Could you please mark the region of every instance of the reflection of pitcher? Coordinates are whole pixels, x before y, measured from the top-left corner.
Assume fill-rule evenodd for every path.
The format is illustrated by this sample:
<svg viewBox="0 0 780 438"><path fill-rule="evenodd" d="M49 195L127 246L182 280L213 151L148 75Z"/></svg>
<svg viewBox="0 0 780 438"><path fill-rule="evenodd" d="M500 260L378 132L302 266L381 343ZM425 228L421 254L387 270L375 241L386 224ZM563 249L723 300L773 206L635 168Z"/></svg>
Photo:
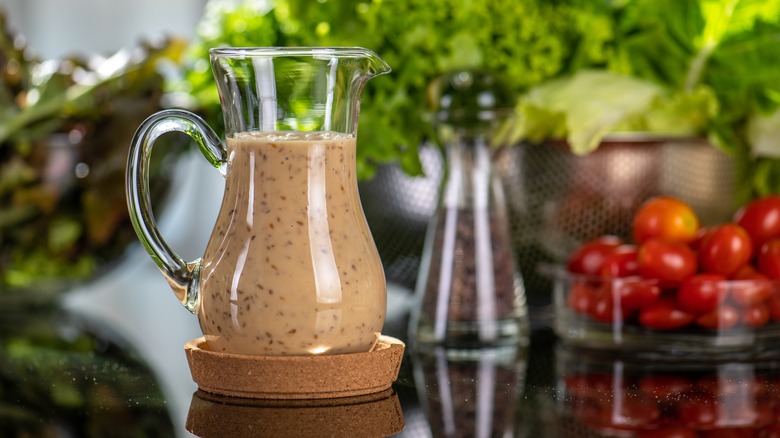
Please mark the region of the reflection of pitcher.
<svg viewBox="0 0 780 438"><path fill-rule="evenodd" d="M367 80L390 69L375 53L359 48L268 48L238 49L212 49L211 60L224 112L227 142L226 147L200 118L186 111L170 110L153 115L139 128L130 153L127 180L128 202L136 232L184 305L199 316L200 325L211 350L247 354L270 355L332 354L369 351L384 323L386 299L384 273L359 200L355 172L355 148L360 95ZM190 134L208 160L227 178L221 209L203 258L187 264L170 249L155 226L148 195L148 159L156 138L169 130Z"/></svg>

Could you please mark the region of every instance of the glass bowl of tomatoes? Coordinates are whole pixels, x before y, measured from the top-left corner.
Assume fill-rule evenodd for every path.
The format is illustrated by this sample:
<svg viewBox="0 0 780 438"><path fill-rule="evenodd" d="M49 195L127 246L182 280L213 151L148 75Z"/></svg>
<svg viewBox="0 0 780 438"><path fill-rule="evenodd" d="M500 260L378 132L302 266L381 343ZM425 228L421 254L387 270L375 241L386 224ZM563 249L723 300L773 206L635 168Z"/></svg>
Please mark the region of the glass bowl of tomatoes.
<svg viewBox="0 0 780 438"><path fill-rule="evenodd" d="M645 202L635 214L633 224L633 241L627 242L612 236L601 236L583 244L570 255L565 266L547 269L554 281L555 331L566 342L587 347L616 349L661 354L707 354L759 351L775 347L780 339L780 196L770 196L754 200L737 211L732 221L708 227L701 227L694 211L681 200L660 195Z"/></svg>

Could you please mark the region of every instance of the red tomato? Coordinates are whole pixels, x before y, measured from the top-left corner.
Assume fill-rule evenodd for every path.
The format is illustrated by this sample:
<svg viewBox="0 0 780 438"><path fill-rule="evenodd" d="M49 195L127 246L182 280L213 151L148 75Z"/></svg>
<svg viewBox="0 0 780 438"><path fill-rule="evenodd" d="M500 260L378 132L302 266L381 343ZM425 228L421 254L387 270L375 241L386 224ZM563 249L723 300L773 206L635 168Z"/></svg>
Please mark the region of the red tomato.
<svg viewBox="0 0 780 438"><path fill-rule="evenodd" d="M590 311L591 316L598 321L606 323L611 323L615 321L622 321L623 317L622 309L619 307L615 307L613 295L609 288L606 287L599 290L593 299Z"/></svg>
<svg viewBox="0 0 780 438"><path fill-rule="evenodd" d="M700 316L696 320L696 324L704 328L715 330L722 330L732 328L737 325L740 319L740 314L734 307L724 304L713 310Z"/></svg>
<svg viewBox="0 0 780 438"><path fill-rule="evenodd" d="M772 283L768 277L758 272L752 266L748 265L738 271L732 278L734 281L730 282L730 300L743 307L746 307L765 302L771 298L773 287Z"/></svg>
<svg viewBox="0 0 780 438"><path fill-rule="evenodd" d="M678 199L667 196L658 196L646 201L635 214L633 222L633 235L635 242L640 243L652 238L658 238L667 242L682 243L692 242L696 238L700 223L698 218L690 206Z"/></svg>
<svg viewBox="0 0 780 438"><path fill-rule="evenodd" d="M776 237L780 237L780 196L771 195L757 199L747 204L737 212L733 221L742 226L751 237L756 251L765 242Z"/></svg>
<svg viewBox="0 0 780 438"><path fill-rule="evenodd" d="M753 305L742 310L742 322L749 327L757 328L765 325L769 322L770 316L769 306L763 304Z"/></svg>
<svg viewBox="0 0 780 438"><path fill-rule="evenodd" d="M608 256L604 262L600 272L602 277L609 278L617 278L628 277L638 275L637 253L637 249L635 245L622 245L617 248Z"/></svg>
<svg viewBox="0 0 780 438"><path fill-rule="evenodd" d="M587 275L599 275L602 267L608 256L618 247L622 244L621 240L614 236L603 236L586 243L577 248L568 259L567 268L570 272Z"/></svg>
<svg viewBox="0 0 780 438"><path fill-rule="evenodd" d="M667 242L657 239L650 239L640 246L638 252L638 267L641 277L657 280L662 287L675 286L696 273L697 267L696 255L687 245Z"/></svg>
<svg viewBox="0 0 780 438"><path fill-rule="evenodd" d="M780 238L774 238L765 242L760 248L757 258L757 265L759 272L774 280L780 280Z"/></svg>
<svg viewBox="0 0 780 438"><path fill-rule="evenodd" d="M638 277L630 277L626 278L615 279L611 282L610 287L614 302L619 304L624 314L628 314L652 303L658 300L661 294L661 290L655 282Z"/></svg>
<svg viewBox="0 0 780 438"><path fill-rule="evenodd" d="M705 235L699 246L699 267L703 271L729 276L735 273L749 262L753 254L753 248L750 236L741 226L734 224L723 224L714 228Z"/></svg>
<svg viewBox="0 0 780 438"><path fill-rule="evenodd" d="M775 320L780 320L780 295L774 294L770 299L767 305L770 313L770 317Z"/></svg>
<svg viewBox="0 0 780 438"><path fill-rule="evenodd" d="M677 301L681 309L694 313L701 314L707 313L716 309L725 299L727 294L726 282L726 277L716 274L699 274L685 279L681 284L677 293Z"/></svg>
<svg viewBox="0 0 780 438"><path fill-rule="evenodd" d="M654 429L639 431L637 435L638 438L697 438L697 433L695 429L685 428L661 428L659 429Z"/></svg>
<svg viewBox="0 0 780 438"><path fill-rule="evenodd" d="M693 322L695 315L679 308L675 300L670 298L662 298L656 302L647 306L639 311L639 323L645 327L660 330L671 330L681 328Z"/></svg>
<svg viewBox="0 0 780 438"><path fill-rule="evenodd" d="M591 286L585 282L581 281L578 281L571 285L571 289L567 298L567 303L569 307L577 313L586 314L589 312L596 295L596 290Z"/></svg>

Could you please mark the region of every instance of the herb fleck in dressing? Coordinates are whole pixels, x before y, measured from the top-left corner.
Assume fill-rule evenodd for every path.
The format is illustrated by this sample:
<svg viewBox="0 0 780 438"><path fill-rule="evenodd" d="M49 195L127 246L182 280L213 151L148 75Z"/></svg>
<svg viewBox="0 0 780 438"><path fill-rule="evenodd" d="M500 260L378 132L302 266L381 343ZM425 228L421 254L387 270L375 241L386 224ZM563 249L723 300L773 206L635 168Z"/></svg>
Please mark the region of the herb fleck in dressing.
<svg viewBox="0 0 780 438"><path fill-rule="evenodd" d="M280 355L336 354L369 351L384 323L386 307L386 284L380 260L359 201L355 174L355 140L352 136L327 132L305 133L240 133L227 141L229 159L226 187L221 209L202 262L199 317L201 328L212 350L243 354Z"/></svg>

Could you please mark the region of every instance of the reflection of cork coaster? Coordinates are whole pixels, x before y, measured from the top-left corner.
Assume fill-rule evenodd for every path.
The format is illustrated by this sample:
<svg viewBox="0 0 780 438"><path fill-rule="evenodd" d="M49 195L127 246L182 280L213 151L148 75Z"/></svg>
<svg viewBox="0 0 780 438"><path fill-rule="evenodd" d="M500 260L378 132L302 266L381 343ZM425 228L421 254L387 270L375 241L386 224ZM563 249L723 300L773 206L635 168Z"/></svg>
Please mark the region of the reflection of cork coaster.
<svg viewBox="0 0 780 438"><path fill-rule="evenodd" d="M187 342L185 349L193 379L202 391L226 396L265 399L314 399L355 396L375 393L391 388L392 382L397 379L405 346L402 342L392 337L380 336L375 346L370 352L335 355L307 356L257 356L219 353L208 350L208 345L203 337Z"/></svg>
<svg viewBox="0 0 780 438"><path fill-rule="evenodd" d="M379 393L362 396L315 400L257 400L230 398L198 391L193 395L186 423L186 429L199 437L232 437L281 436L300 437L340 436L383 437L399 433L405 426L402 410L397 394L390 388Z"/></svg>

